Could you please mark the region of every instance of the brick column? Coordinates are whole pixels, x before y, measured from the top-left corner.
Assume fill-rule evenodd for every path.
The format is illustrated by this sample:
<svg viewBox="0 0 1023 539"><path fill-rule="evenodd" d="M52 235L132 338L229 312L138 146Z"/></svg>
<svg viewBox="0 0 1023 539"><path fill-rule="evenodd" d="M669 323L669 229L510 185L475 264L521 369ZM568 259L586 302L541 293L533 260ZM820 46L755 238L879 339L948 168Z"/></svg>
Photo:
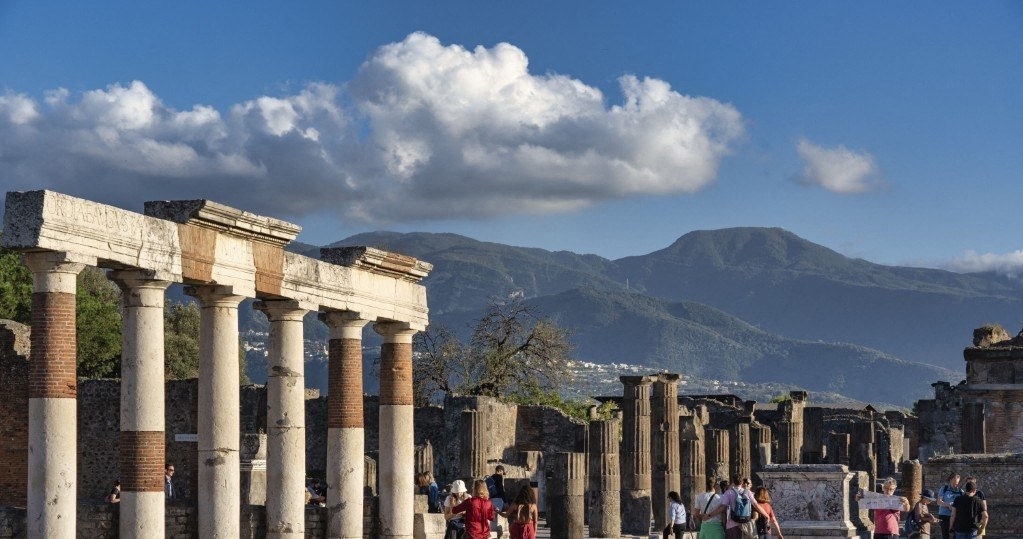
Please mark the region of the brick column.
<svg viewBox="0 0 1023 539"><path fill-rule="evenodd" d="M320 319L329 327L328 400L328 438L327 473L328 539L346 538L351 539L363 537L364 486L365 478L365 439L363 378L362 331L368 321L349 311L333 311L320 314Z"/></svg>
<svg viewBox="0 0 1023 539"><path fill-rule="evenodd" d="M165 292L171 281L156 279L152 272L132 270L112 272L108 275L122 291L123 320L121 370L120 435L120 466L121 494L119 531L122 538L164 538L166 500L164 493L165 435L164 314Z"/></svg>
<svg viewBox="0 0 1023 539"><path fill-rule="evenodd" d="M668 501L667 494L672 491L679 492L681 487L680 477L678 383L681 377L677 374L662 373L657 375L652 385L651 410L651 424L652 504L655 527L662 530L666 524Z"/></svg>
<svg viewBox="0 0 1023 539"><path fill-rule="evenodd" d="M240 530L240 475L240 406L238 306L244 297L233 294L230 286L196 286L186 287L185 293L197 298L200 304L200 347L198 393L198 464L198 522L199 536L203 538L238 537Z"/></svg>
<svg viewBox="0 0 1023 539"><path fill-rule="evenodd" d="M267 432L266 537L303 539L305 527L305 437L304 346L303 317L308 311L300 307L298 302L289 300L257 301L253 307L265 313L269 321L268 374L266 387L267 401Z"/></svg>
<svg viewBox="0 0 1023 539"><path fill-rule="evenodd" d="M622 428L623 432L621 457L622 461L621 483L622 487L621 503L622 533L648 535L650 528L651 510L651 471L650 392L653 378L649 376L623 376L619 378L624 385L622 402L623 420Z"/></svg>
<svg viewBox="0 0 1023 539"><path fill-rule="evenodd" d="M27 536L31 538L74 537L76 532L77 504L77 450L76 301L76 276L86 265L70 261L63 253L26 253L23 258L33 274L31 353L29 364L29 431L27 517Z"/></svg>
<svg viewBox="0 0 1023 539"><path fill-rule="evenodd" d="M397 538L402 539L411 539L413 532L413 514L411 510L414 500L414 445L412 367L412 338L416 332L405 323L379 323L374 324L375 331L382 335L379 426L379 518L381 539Z"/></svg>

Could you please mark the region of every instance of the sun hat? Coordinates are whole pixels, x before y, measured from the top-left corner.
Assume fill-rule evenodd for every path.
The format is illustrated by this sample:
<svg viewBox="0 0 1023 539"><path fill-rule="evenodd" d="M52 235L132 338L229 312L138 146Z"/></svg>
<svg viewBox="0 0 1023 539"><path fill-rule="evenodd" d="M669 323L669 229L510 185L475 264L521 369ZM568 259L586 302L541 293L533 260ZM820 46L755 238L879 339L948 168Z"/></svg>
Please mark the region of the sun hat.
<svg viewBox="0 0 1023 539"><path fill-rule="evenodd" d="M932 490L928 489L926 489L921 492L921 497L933 500L935 499L935 496Z"/></svg>
<svg viewBox="0 0 1023 539"><path fill-rule="evenodd" d="M452 483L451 488L451 492L455 494L459 494L467 492L467 488L463 480L457 480Z"/></svg>

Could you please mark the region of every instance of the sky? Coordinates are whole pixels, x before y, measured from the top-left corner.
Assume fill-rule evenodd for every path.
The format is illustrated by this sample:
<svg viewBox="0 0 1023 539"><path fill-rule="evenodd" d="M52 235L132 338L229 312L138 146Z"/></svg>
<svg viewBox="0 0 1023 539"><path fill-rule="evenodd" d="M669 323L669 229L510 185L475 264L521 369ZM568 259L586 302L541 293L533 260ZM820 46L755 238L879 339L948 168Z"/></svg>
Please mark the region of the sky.
<svg viewBox="0 0 1023 539"><path fill-rule="evenodd" d="M1017 273L1023 271L1023 241L1016 227L1023 187L1023 5L1017 2L430 2L57 2L0 0L0 187L5 190L49 189L141 212L146 200L205 198L303 225L299 241L321 245L371 230L453 232L486 241L620 258L662 249L689 231L742 226L780 227L847 255L881 263Z"/></svg>

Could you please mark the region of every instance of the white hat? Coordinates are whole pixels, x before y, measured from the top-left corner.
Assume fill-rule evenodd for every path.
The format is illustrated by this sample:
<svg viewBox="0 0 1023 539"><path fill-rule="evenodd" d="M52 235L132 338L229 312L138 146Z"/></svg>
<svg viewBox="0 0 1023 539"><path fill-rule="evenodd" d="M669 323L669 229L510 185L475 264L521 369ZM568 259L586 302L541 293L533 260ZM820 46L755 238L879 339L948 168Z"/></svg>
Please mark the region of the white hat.
<svg viewBox="0 0 1023 539"><path fill-rule="evenodd" d="M467 488L463 480L457 480L452 483L451 488L451 492L455 494L459 494L467 492Z"/></svg>

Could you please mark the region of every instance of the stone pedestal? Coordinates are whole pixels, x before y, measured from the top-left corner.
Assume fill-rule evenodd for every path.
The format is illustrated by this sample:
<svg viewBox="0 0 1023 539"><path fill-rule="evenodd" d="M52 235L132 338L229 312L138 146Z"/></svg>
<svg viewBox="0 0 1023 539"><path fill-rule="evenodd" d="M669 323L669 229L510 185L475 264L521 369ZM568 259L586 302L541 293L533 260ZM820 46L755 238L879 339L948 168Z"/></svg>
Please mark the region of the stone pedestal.
<svg viewBox="0 0 1023 539"><path fill-rule="evenodd" d="M621 488L619 446L620 421L616 419L589 422L589 446L588 450L589 468L588 490L589 494L589 537L618 538L621 532L620 497Z"/></svg>
<svg viewBox="0 0 1023 539"><path fill-rule="evenodd" d="M770 465L758 474L766 487L770 490L774 509L779 518L779 523L787 539L807 539L825 537L857 538L857 531L850 519L849 487L852 476L847 467L839 465Z"/></svg>
<svg viewBox="0 0 1023 539"><path fill-rule="evenodd" d="M446 522L443 514L415 513L414 518L413 539L444 539L446 528Z"/></svg>
<svg viewBox="0 0 1023 539"><path fill-rule="evenodd" d="M651 475L650 392L653 378L648 376L624 376L620 378L624 387L622 406L623 417L622 430L622 472L621 479L622 487L621 502L622 532L629 534L648 534L650 529L651 509Z"/></svg>
<svg viewBox="0 0 1023 539"><path fill-rule="evenodd" d="M547 476L548 516L557 515L557 518L550 518L550 539L578 539L584 537L584 494L586 487L586 459L584 453L567 453L563 452L554 454L548 465Z"/></svg>
<svg viewBox="0 0 1023 539"><path fill-rule="evenodd" d="M678 492L681 488L679 446L679 425L678 386L680 375L663 373L657 375L652 385L651 410L651 492L653 519L656 528L661 529L665 528L667 513L667 494L672 491Z"/></svg>
<svg viewBox="0 0 1023 539"><path fill-rule="evenodd" d="M268 484L267 469L267 434L247 433L241 435L240 448L240 471L241 505L267 505Z"/></svg>

